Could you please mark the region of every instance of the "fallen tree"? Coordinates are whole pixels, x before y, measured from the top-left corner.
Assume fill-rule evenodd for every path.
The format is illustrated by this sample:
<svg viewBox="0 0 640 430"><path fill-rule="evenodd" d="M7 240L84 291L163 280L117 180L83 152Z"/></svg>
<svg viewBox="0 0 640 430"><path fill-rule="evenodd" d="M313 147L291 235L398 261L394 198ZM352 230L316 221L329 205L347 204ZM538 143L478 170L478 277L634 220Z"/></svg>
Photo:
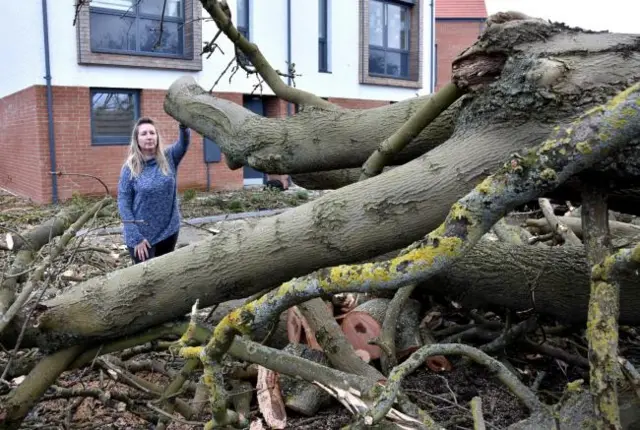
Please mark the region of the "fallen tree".
<svg viewBox="0 0 640 430"><path fill-rule="evenodd" d="M404 150L391 158L391 163L405 163L367 180L348 185L315 201L270 218L266 218L241 231L220 234L160 258L86 281L50 300L38 304L33 319L19 313L0 338L3 343L14 344L24 326L23 346L37 346L44 352L69 351L69 361L78 353L76 345L105 342L183 317L196 301L205 307L271 289L294 278L303 278L326 267L362 261L405 247L435 230L450 212L445 229L437 230L417 248L449 248L457 259L416 289L462 297L470 306L497 305L517 310L534 310L566 322L580 324L587 320L589 274L595 262L587 251L490 243L479 238L516 202L522 204L543 195L566 196L580 189L584 178L596 176L606 182L610 208L623 207L638 211L632 194L638 182L637 132L636 108L628 92L616 99L618 93L640 79L640 36L587 32L533 18L491 20L486 33L454 62L454 84L468 94L423 130L412 130L418 137ZM383 140L391 137L428 99L418 99L370 110L359 111L337 108L309 94L287 87L277 95L305 105L300 115L278 121L259 118L242 108L209 95L187 77L172 84L164 108L175 118L220 143L233 169L248 164L273 173L344 174L346 169L360 167ZM253 315L251 330L260 329L294 301L317 296L318 292L300 291L300 295L282 303L273 291L222 321L206 352L217 360L234 340L230 333L248 328L245 317ZM214 20L268 81L270 73L257 48L241 37L221 12L221 2L201 1ZM626 273L621 268L610 285L621 290L620 321L638 323L637 276L631 265ZM478 185L501 166L512 174L537 162L544 166L552 154L553 168L537 170L523 198L517 182L509 182L512 194L501 194L495 181ZM615 111L616 122L601 129L600 144L614 143L623 149L595 155L601 149L585 125L577 121L583 113L597 128ZM365 420L386 417L395 398L395 380L387 387L393 394L377 403L380 409L356 408ZM485 197L489 215L473 205L471 214L455 203L474 188ZM428 265L435 260L414 247L391 261ZM364 289L354 271L339 271L338 285ZM217 372L201 354L214 404L219 401L213 380ZM414 420L418 415L426 428L435 425L430 418L401 400ZM214 418L235 421L238 416L216 407ZM535 413L539 403L525 392L526 403ZM459 351L436 345L421 351ZM631 110L627 119L618 108L620 102ZM541 148L535 157L527 150ZM388 270L382 263L370 267ZM605 113L600 105L610 101ZM190 350L191 361L199 350ZM625 131L623 142L616 132ZM327 289L325 296L340 291ZM255 303L270 305L260 309Z"/></svg>

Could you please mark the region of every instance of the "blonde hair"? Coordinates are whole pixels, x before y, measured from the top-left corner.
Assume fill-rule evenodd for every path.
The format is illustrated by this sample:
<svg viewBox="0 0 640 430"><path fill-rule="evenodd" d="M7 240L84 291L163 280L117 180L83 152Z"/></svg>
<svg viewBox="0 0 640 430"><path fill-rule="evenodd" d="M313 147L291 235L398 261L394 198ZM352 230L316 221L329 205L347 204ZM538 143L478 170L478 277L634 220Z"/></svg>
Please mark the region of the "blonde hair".
<svg viewBox="0 0 640 430"><path fill-rule="evenodd" d="M138 137L139 127L144 124L151 124L155 129L158 142L157 141L155 157L157 163L161 171L165 175L169 175L169 164L167 160L159 131L153 120L147 117L141 117L136 123L132 132L127 158L125 163L131 173L132 177L137 177L141 173L144 162L144 158L138 144Z"/></svg>

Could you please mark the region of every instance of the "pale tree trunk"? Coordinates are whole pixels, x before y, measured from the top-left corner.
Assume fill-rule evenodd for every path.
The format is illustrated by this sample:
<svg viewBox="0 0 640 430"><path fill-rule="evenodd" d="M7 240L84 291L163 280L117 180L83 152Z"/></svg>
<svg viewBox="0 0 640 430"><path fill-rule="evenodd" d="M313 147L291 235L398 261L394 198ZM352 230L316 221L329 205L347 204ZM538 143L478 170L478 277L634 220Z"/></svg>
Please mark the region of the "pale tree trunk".
<svg viewBox="0 0 640 430"><path fill-rule="evenodd" d="M480 39L475 57L457 63L455 79L460 82L465 73L475 77L484 66L483 84L468 97L456 123L456 130L449 140L423 156L371 179L335 191L319 199L271 218L260 220L253 228L231 233L224 233L138 266L131 267L79 284L72 290L44 303L36 312L36 325L30 323L24 342L54 349L88 339L94 340L128 334L187 314L197 298L203 308L230 299L243 297L322 267L367 259L406 246L441 224L451 205L514 153L542 142L557 122L569 121L586 109L604 101L640 77L640 36L575 32L537 20L496 25ZM249 116L242 107L230 103L222 110L204 109L190 126L207 135L231 142L236 134L224 136L224 122L233 117L235 127ZM280 129L261 135L257 127L247 138L282 148L285 142L283 133L295 118L279 120ZM626 164L616 171L617 178L633 180L633 164ZM3 342L15 335L17 329L15 325L3 335ZM326 129L337 128L332 136L339 139L340 123L334 122ZM633 149L625 152L626 162L637 157ZM184 113L178 105L173 114L180 118Z"/></svg>
<svg viewBox="0 0 640 430"><path fill-rule="evenodd" d="M186 76L175 81L169 88L164 104L165 111L181 122L215 141L225 154L227 164L234 169L246 164L266 173L292 174L361 166L382 141L403 125L413 113L428 102L430 95L409 99L391 105L363 110L334 107L307 107L295 115L286 119L262 117L232 102L214 96L198 85L192 77ZM403 151L391 160L395 164L401 164L417 157L447 140L452 133L461 105L460 100L444 112L430 125Z"/></svg>

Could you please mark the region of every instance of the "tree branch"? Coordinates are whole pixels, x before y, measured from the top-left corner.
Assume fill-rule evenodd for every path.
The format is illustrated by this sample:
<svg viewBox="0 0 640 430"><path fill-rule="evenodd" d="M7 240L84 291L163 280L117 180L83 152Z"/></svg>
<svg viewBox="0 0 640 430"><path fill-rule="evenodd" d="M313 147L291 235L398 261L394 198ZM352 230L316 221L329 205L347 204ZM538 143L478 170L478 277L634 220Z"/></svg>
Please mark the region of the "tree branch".
<svg viewBox="0 0 640 430"><path fill-rule="evenodd" d="M220 361L229 348L235 335L251 333L255 325L272 319L288 308L303 301L323 295L354 291L366 292L396 289L412 282L424 281L449 266L477 243L491 227L511 210L555 188L571 177L590 167L608 155L625 147L640 133L640 84L636 84L612 98L608 103L589 110L568 126L558 128L544 143L522 155L515 154L510 161L452 206L449 214L441 226L391 260L354 266L345 265L321 270L306 276L289 281L259 298L246 304L227 315L216 327L208 344L196 353L190 352L187 356L199 356L207 370L215 375Z"/></svg>
<svg viewBox="0 0 640 430"><path fill-rule="evenodd" d="M220 30L242 51L254 66L259 74L274 92L276 96L287 101L300 105L312 105L327 108L335 109L336 106L312 93L290 87L283 82L278 72L272 68L272 67L256 45L250 42L236 29L231 20L224 11L221 6L219 1L215 0L200 0L205 10L209 13Z"/></svg>

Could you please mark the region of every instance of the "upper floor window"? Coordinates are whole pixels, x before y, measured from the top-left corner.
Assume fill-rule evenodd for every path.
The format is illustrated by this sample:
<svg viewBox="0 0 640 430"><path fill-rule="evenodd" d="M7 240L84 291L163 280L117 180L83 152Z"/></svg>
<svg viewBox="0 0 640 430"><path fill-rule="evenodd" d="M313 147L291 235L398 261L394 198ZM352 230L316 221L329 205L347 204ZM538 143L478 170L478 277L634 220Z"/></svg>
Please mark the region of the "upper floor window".
<svg viewBox="0 0 640 430"><path fill-rule="evenodd" d="M318 37L318 67L320 72L329 72L328 59L328 0L318 0L319 6L319 19L318 24L319 28Z"/></svg>
<svg viewBox="0 0 640 430"><path fill-rule="evenodd" d="M250 14L249 11L249 0L237 0L237 11L236 26L238 31L248 40L250 40L249 19Z"/></svg>
<svg viewBox="0 0 640 430"><path fill-rule="evenodd" d="M91 89L91 135L93 144L128 144L130 139L133 128L140 115L140 95L138 90Z"/></svg>
<svg viewBox="0 0 640 430"><path fill-rule="evenodd" d="M409 73L410 8L400 2L369 0L369 75L402 78L409 78Z"/></svg>
<svg viewBox="0 0 640 430"><path fill-rule="evenodd" d="M185 6L183 0L92 0L90 4L91 50L97 52L156 55L172 57L180 57L184 55L185 35Z"/></svg>

